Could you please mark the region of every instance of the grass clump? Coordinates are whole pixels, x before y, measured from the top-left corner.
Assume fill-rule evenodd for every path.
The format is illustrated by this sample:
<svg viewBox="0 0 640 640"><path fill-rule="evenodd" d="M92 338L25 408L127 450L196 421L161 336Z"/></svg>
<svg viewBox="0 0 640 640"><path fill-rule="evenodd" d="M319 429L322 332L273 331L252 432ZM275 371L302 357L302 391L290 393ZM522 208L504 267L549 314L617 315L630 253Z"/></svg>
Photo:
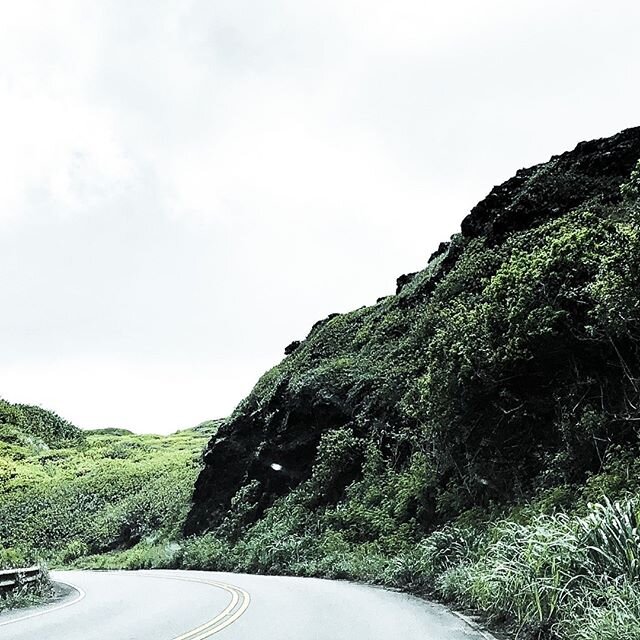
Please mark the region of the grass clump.
<svg viewBox="0 0 640 640"><path fill-rule="evenodd" d="M444 571L436 580L436 593L450 600L487 612L496 619L513 621L519 637L595 638L638 638L637 604L640 600L640 586L635 558L640 549L637 526L638 498L615 502L605 499L600 503L589 504L587 514L570 516L566 514L540 515L525 524L504 519L483 532L483 545L480 550Z"/></svg>
<svg viewBox="0 0 640 640"><path fill-rule="evenodd" d="M0 613L8 610L33 606L41 604L53 596L53 592L52 585L47 573L45 571L40 579L8 592L0 592Z"/></svg>

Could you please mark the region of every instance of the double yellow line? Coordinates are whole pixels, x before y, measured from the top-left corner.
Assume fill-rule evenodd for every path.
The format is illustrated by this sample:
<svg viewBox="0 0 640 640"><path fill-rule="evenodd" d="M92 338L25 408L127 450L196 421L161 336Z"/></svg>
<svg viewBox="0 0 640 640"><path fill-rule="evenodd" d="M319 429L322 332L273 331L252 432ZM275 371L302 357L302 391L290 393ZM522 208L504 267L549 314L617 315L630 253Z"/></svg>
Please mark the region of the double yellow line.
<svg viewBox="0 0 640 640"><path fill-rule="evenodd" d="M214 618L206 623L186 633L176 637L172 640L205 640L237 621L249 607L251 599L249 593L238 587L226 583L199 578L179 576L163 573L153 573L145 574L151 577L197 583L203 584L221 589L231 594L231 599L227 606Z"/></svg>

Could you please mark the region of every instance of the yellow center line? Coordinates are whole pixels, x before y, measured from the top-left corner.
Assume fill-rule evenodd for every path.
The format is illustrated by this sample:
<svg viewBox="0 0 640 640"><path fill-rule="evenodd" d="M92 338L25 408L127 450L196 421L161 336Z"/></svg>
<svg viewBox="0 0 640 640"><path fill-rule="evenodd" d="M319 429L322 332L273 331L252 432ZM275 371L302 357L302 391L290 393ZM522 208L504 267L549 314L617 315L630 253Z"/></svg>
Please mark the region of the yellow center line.
<svg viewBox="0 0 640 640"><path fill-rule="evenodd" d="M183 634L171 640L205 640L225 628L229 626L239 619L249 607L251 599L249 593L242 589L231 584L200 578L173 575L165 573L150 573L142 575L146 577L184 581L203 584L221 589L231 594L231 599L227 606L213 619Z"/></svg>

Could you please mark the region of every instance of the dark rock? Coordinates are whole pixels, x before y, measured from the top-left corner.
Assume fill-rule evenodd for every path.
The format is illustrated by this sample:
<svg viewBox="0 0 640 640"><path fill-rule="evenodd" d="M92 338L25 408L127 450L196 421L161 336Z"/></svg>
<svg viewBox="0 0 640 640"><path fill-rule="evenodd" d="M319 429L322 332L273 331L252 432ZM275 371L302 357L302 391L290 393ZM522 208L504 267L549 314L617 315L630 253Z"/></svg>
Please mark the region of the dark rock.
<svg viewBox="0 0 640 640"><path fill-rule="evenodd" d="M430 256L427 263L431 263L435 259L446 252L450 246L450 242L441 242L436 250Z"/></svg>
<svg viewBox="0 0 640 640"><path fill-rule="evenodd" d="M302 342L298 340L294 340L290 344L286 346L284 351L285 355L289 355L293 353L297 350L301 343Z"/></svg>
<svg viewBox="0 0 640 640"><path fill-rule="evenodd" d="M224 424L210 442L204 457L205 467L198 478L193 498L194 504L185 524L185 533L189 535L220 524L230 508L232 499L240 487L257 480L259 488L259 498L253 516L258 519L278 496L283 495L309 477L321 435L328 429L343 426L349 422L350 415L343 399L331 394L319 395L312 389L289 389L287 381L283 381L266 406L248 408ZM285 473L275 472L271 466L274 462L282 466Z"/></svg>
<svg viewBox="0 0 640 640"><path fill-rule="evenodd" d="M514 177L493 188L489 195L471 210L470 214L464 218L460 227L465 238L487 237L489 244L498 241L504 234L532 227L595 199L606 202L617 201L620 197L619 186L629 175L640 155L640 126L622 132L609 138L579 143L574 150L551 158L549 162L526 169L519 170Z"/></svg>
<svg viewBox="0 0 640 640"><path fill-rule="evenodd" d="M411 272L413 273L403 274L396 279L396 295L400 293L404 287L410 283L417 274L419 272Z"/></svg>

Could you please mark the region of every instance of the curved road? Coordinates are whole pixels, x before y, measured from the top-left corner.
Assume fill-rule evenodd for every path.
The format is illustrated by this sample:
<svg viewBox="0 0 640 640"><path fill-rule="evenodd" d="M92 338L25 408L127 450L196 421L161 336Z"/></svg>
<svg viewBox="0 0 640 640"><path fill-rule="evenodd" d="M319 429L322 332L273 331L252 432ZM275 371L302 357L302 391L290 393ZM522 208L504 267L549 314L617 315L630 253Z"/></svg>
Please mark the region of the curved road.
<svg viewBox="0 0 640 640"><path fill-rule="evenodd" d="M29 609L0 616L0 637L4 640L203 640L214 637L224 640L482 640L490 636L474 629L444 608L407 595L352 583L303 578L261 576L189 571L98 572L71 571L52 573L54 580L73 586L68 596L46 607Z"/></svg>

